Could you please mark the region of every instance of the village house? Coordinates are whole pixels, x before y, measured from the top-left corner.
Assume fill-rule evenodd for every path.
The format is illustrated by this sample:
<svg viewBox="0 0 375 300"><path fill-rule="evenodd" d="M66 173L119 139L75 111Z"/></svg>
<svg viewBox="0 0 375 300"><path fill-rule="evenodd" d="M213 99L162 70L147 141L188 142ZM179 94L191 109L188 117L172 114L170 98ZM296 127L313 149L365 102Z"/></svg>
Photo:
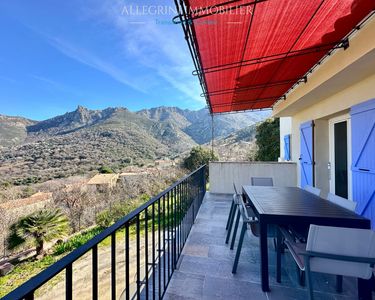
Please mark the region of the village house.
<svg viewBox="0 0 375 300"><path fill-rule="evenodd" d="M88 181L87 185L92 186L94 186L99 190L111 189L115 187L119 178L119 174L98 174L96 175Z"/></svg>

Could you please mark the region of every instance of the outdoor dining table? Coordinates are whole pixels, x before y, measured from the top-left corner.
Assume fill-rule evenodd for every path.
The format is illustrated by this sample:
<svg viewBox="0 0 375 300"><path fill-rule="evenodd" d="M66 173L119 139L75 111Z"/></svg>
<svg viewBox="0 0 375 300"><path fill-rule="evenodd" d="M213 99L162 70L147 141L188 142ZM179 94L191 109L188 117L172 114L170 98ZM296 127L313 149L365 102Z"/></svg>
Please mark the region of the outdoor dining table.
<svg viewBox="0 0 375 300"><path fill-rule="evenodd" d="M269 285L268 254L267 229L268 225L274 224L283 226L288 225L292 225L297 228L300 227L306 227L312 224L329 226L371 229L371 224L370 220L330 202L329 201L297 187L276 187L254 186L243 186L243 199L251 205L259 221L260 229L260 245L261 267L260 265L262 290L266 292L270 290ZM371 286L369 280L358 279L358 294L361 299L371 299Z"/></svg>

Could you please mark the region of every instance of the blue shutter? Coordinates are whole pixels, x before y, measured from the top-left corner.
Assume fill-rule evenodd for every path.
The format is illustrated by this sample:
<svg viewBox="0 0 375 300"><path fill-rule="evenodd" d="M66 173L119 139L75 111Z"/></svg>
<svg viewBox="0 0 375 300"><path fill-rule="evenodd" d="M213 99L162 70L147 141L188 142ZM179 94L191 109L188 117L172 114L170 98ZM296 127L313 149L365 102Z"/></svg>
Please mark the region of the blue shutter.
<svg viewBox="0 0 375 300"><path fill-rule="evenodd" d="M309 121L300 125L300 168L301 173L300 176L300 184L302 188L307 185L314 186L314 165L313 142L313 121Z"/></svg>
<svg viewBox="0 0 375 300"><path fill-rule="evenodd" d="M290 134L284 136L284 159L285 161L289 161L291 160L290 149Z"/></svg>
<svg viewBox="0 0 375 300"><path fill-rule="evenodd" d="M352 151L352 178L353 200L357 202L357 212L362 215L372 220L373 228L375 227L375 144L375 99L356 105L351 108Z"/></svg>

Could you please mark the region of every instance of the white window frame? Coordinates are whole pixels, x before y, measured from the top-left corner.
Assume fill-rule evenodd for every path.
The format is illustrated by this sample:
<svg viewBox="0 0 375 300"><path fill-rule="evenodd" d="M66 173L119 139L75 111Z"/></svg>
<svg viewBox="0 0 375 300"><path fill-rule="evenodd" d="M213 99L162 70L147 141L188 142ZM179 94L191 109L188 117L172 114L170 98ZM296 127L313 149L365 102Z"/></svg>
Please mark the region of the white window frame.
<svg viewBox="0 0 375 300"><path fill-rule="evenodd" d="M335 172L334 174L335 167L334 152L335 154L334 135L334 124L346 121L347 123L347 149L348 159L347 163L348 167L348 200L353 201L352 194L352 172L351 168L352 162L352 158L351 135L351 122L350 113L329 119L329 159L330 163L329 178L330 182L329 183L331 193L335 194Z"/></svg>

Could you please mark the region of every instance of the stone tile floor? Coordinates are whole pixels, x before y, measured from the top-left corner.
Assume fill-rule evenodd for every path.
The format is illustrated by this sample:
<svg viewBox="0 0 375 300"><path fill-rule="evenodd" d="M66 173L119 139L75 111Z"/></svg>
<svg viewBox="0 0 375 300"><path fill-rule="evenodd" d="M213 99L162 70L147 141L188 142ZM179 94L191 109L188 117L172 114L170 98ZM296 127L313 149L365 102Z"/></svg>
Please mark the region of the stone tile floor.
<svg viewBox="0 0 375 300"><path fill-rule="evenodd" d="M271 300L292 299L307 299L308 295L306 289L298 284L295 264L287 250L282 259L282 284L276 282L276 254L273 248L273 243L269 241L269 259L270 287L271 291L266 293L262 292L260 282L260 267L259 242L257 238L249 234L245 238L237 272L234 276L231 272L235 254L235 250L230 250L225 241L226 230L225 226L230 207L231 195L211 195L207 193L191 231L177 269L174 273L167 289L164 299L184 300L201 299L226 299L230 300L245 299L267 299ZM313 277L313 281L316 299L332 300L337 299L347 300L352 299L357 299L357 289L356 278L344 278L343 293L338 295L335 291L335 276L315 273Z"/></svg>

